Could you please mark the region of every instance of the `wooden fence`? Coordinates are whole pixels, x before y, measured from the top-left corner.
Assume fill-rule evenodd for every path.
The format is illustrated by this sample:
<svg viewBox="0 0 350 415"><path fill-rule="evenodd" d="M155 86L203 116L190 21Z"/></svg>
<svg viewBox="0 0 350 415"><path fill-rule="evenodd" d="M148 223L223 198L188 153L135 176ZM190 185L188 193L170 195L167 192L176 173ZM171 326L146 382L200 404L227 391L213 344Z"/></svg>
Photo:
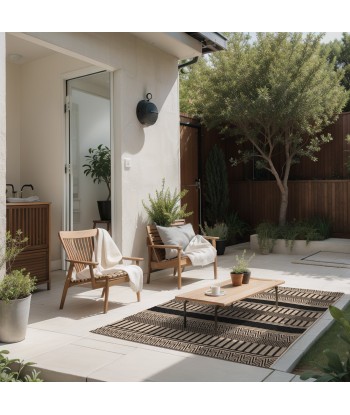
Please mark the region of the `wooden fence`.
<svg viewBox="0 0 350 415"><path fill-rule="evenodd" d="M345 140L346 135L350 134L350 112L340 114L338 121L324 132L330 132L334 138L332 142L324 145L318 155L318 162L313 162L305 158L298 164L292 167L289 184L289 201L287 215L287 220L310 218L312 216L324 216L332 220L332 237L350 237L350 176L345 164L350 156L350 145ZM198 157L199 157L199 172L198 176L203 184L202 191L202 215L205 219L205 201L203 197L205 190L205 163L211 149L215 144L222 148L226 156L228 177L230 189L231 208L238 212L239 216L253 227L265 220L278 221L280 201L280 192L274 179L270 177L269 180L257 180L259 173L255 170L252 162L232 167L229 162L229 158L235 155L238 149L234 139L224 137L214 130L209 131L202 127L200 133ZM188 116L185 121L192 122Z"/></svg>
<svg viewBox="0 0 350 415"><path fill-rule="evenodd" d="M332 221L332 236L337 237L350 237L350 180L306 180L304 181L289 181L289 200L287 218L288 222L294 219L305 219L314 216L319 216L326 217ZM236 182L230 182L231 208L239 213L237 214L254 228L259 223L266 220L277 222L279 212L280 200L280 192L275 181L238 181Z"/></svg>

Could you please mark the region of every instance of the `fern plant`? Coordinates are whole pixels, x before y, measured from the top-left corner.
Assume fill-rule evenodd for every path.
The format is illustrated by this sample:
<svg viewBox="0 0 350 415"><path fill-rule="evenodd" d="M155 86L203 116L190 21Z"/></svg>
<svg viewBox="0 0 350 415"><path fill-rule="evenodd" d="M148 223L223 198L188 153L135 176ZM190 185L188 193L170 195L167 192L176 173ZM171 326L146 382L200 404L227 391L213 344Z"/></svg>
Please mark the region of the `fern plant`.
<svg viewBox="0 0 350 415"><path fill-rule="evenodd" d="M143 206L147 213L151 222L160 226L170 226L176 219L183 219L193 214L193 212L186 212L187 204L181 205L181 199L189 192L185 189L179 192L175 189L172 194L169 188L165 188L165 180L163 177L162 182L162 187L160 191L156 190L154 198L149 194L149 206L146 205L144 201L142 201Z"/></svg>

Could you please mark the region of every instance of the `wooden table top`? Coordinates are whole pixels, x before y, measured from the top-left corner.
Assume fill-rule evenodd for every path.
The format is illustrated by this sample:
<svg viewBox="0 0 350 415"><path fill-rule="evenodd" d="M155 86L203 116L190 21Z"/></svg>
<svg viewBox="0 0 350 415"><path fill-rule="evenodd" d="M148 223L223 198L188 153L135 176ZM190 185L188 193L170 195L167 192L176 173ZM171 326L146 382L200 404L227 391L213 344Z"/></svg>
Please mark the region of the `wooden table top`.
<svg viewBox="0 0 350 415"><path fill-rule="evenodd" d="M223 307L228 306L235 302L277 286L285 283L285 280L279 280L251 278L248 284L243 284L240 286L232 286L231 280L225 280L219 283L218 282L214 282L209 286L184 293L175 297L175 300L186 301L192 301L205 304L209 304L221 306ZM224 292L224 295L220 296L209 296L204 293L209 290L212 285L219 285Z"/></svg>

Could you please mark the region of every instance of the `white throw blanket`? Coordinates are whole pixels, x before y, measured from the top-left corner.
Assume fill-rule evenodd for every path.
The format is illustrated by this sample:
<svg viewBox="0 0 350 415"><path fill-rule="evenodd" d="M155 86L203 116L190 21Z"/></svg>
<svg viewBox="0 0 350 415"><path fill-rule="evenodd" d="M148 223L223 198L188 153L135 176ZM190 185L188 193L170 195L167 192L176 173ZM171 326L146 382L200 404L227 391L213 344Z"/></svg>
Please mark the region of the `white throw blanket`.
<svg viewBox="0 0 350 415"><path fill-rule="evenodd" d="M99 263L94 269L94 274L97 278L121 270L127 272L130 281L129 283L132 290L139 293L143 287L143 272L140 266L134 265L126 265L122 264L122 255L117 246L106 229L99 228L95 240L95 246L92 261ZM90 278L89 266L75 276L76 279L85 279Z"/></svg>
<svg viewBox="0 0 350 415"><path fill-rule="evenodd" d="M212 245L211 243L200 235L195 235L191 240L187 246L184 251L185 255L189 257L193 266L204 266L213 263L215 260L217 253L216 249Z"/></svg>

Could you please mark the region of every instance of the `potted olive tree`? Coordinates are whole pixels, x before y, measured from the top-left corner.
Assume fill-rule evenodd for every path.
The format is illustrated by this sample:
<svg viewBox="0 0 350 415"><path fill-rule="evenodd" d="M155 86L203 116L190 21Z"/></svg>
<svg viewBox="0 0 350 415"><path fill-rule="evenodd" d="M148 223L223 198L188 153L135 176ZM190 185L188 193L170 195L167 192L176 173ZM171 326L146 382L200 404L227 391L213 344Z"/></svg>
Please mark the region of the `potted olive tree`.
<svg viewBox="0 0 350 415"><path fill-rule="evenodd" d="M99 183L103 182L106 184L108 191L108 195L106 200L101 201L97 201L98 207L99 212L101 220L111 220L111 152L108 146L101 144L94 148L89 148L89 154L85 158L87 159L87 163L82 166L84 168L84 174L92 178L94 183Z"/></svg>
<svg viewBox="0 0 350 415"><path fill-rule="evenodd" d="M20 270L11 268L13 262L16 257L23 249L28 239L23 237L21 231L18 231L13 237L10 232L6 232L6 247L2 249L3 254L0 259L0 269L6 264L6 274L0 281L0 342L10 343L22 341L25 338L30 309L31 295L34 290L36 285L35 280L30 274L25 272L25 268Z"/></svg>

